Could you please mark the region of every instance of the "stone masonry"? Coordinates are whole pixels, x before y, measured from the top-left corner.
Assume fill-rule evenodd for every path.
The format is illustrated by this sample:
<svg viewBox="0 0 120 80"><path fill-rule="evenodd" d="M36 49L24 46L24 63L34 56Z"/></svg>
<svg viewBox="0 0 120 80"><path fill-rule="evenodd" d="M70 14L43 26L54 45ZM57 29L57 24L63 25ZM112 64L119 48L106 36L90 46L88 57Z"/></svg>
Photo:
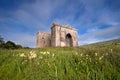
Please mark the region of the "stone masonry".
<svg viewBox="0 0 120 80"><path fill-rule="evenodd" d="M53 23L51 29L51 34L46 32L38 32L37 35L37 48L52 47L77 47L78 45L78 39L77 30L73 28L71 28L71 27L67 25L68 26L65 26L58 24Z"/></svg>

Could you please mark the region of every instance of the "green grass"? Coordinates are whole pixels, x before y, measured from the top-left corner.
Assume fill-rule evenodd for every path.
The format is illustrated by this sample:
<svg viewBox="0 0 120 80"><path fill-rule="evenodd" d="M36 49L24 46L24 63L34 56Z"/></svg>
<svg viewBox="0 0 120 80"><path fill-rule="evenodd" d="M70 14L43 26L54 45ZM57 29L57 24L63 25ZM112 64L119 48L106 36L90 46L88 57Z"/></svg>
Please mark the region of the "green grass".
<svg viewBox="0 0 120 80"><path fill-rule="evenodd" d="M11 50L4 50L0 49L0 80L120 80L120 45L108 45L104 46L84 46L76 48L53 48L35 49L29 49ZM30 54L36 54L36 56L34 58L30 58ZM25 57L19 56L23 53Z"/></svg>

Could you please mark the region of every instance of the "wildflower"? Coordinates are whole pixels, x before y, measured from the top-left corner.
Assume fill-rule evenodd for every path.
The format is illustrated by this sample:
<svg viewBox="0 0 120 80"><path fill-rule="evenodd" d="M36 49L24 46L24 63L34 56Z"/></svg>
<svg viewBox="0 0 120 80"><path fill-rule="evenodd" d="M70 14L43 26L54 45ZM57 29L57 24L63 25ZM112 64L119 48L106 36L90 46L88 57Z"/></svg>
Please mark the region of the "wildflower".
<svg viewBox="0 0 120 80"><path fill-rule="evenodd" d="M113 49L110 49L111 52L113 52Z"/></svg>
<svg viewBox="0 0 120 80"><path fill-rule="evenodd" d="M75 52L76 55L79 53Z"/></svg>
<svg viewBox="0 0 120 80"><path fill-rule="evenodd" d="M99 55L97 54L99 53L95 53L95 56Z"/></svg>
<svg viewBox="0 0 120 80"><path fill-rule="evenodd" d="M48 61L48 65L50 68L50 63Z"/></svg>
<svg viewBox="0 0 120 80"><path fill-rule="evenodd" d="M44 52L39 52L42 54L44 54Z"/></svg>
<svg viewBox="0 0 120 80"><path fill-rule="evenodd" d="M88 54L86 54L86 57L88 57Z"/></svg>
<svg viewBox="0 0 120 80"><path fill-rule="evenodd" d="M49 56L50 52L46 51L48 52L41 52L41 54L46 55L44 54L48 54Z"/></svg>
<svg viewBox="0 0 120 80"><path fill-rule="evenodd" d="M54 57L54 54L52 54L52 57Z"/></svg>
<svg viewBox="0 0 120 80"><path fill-rule="evenodd" d="M81 53L80 55L82 58L83 54L83 53Z"/></svg>
<svg viewBox="0 0 120 80"><path fill-rule="evenodd" d="M98 58L100 59L99 60L103 59L103 56L102 56Z"/></svg>
<svg viewBox="0 0 120 80"><path fill-rule="evenodd" d="M45 52L49 55L51 53L49 52Z"/></svg>
<svg viewBox="0 0 120 80"><path fill-rule="evenodd" d="M105 54L108 55L108 53Z"/></svg>
<svg viewBox="0 0 120 80"><path fill-rule="evenodd" d="M30 55L32 52L33 51L30 51Z"/></svg>
<svg viewBox="0 0 120 80"><path fill-rule="evenodd" d="M91 58L89 58L90 60L91 63Z"/></svg>
<svg viewBox="0 0 120 80"><path fill-rule="evenodd" d="M41 52L41 54L45 55L47 52ZM49 53L48 52L48 54L49 54Z"/></svg>
<svg viewBox="0 0 120 80"><path fill-rule="evenodd" d="M103 58L99 57L99 61L100 60Z"/></svg>
<svg viewBox="0 0 120 80"><path fill-rule="evenodd" d="M19 55L21 56L19 57L26 57L24 53L23 53Z"/></svg>
<svg viewBox="0 0 120 80"><path fill-rule="evenodd" d="M88 57L85 58L88 59Z"/></svg>
<svg viewBox="0 0 120 80"><path fill-rule="evenodd" d="M21 63L24 64L24 62Z"/></svg>
<svg viewBox="0 0 120 80"><path fill-rule="evenodd" d="M38 56L34 53L36 52L30 51L30 54L29 52L28 57L30 60L36 58Z"/></svg>
<svg viewBox="0 0 120 80"><path fill-rule="evenodd" d="M43 52L43 54L46 54L46 52Z"/></svg>

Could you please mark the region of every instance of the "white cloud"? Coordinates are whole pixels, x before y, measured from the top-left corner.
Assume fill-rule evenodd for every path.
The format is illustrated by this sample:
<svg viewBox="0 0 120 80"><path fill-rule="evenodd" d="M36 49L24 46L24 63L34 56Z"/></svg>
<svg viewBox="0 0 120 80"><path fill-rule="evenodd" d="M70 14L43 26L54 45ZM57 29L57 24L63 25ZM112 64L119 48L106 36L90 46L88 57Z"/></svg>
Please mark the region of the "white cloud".
<svg viewBox="0 0 120 80"><path fill-rule="evenodd" d="M96 42L106 40L118 38L120 38L120 32L119 34L120 30L120 26L114 26L104 29L99 29L92 32L87 33L83 35L79 36L79 41L80 43L79 42L80 46L82 44L87 44Z"/></svg>

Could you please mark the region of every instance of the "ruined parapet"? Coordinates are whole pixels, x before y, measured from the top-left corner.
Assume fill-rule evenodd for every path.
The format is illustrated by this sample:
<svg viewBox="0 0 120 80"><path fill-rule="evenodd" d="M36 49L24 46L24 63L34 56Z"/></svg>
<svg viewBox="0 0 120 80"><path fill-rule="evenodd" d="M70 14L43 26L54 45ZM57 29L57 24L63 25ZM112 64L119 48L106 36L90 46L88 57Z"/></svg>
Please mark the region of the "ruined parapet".
<svg viewBox="0 0 120 80"><path fill-rule="evenodd" d="M63 25L55 23L53 23L51 29L54 27L58 26L61 27L68 29L75 30L77 31L77 29L73 28L68 24L67 25Z"/></svg>
<svg viewBox="0 0 120 80"><path fill-rule="evenodd" d="M37 48L39 48L50 47L51 45L51 34L46 32L38 32L37 35Z"/></svg>

